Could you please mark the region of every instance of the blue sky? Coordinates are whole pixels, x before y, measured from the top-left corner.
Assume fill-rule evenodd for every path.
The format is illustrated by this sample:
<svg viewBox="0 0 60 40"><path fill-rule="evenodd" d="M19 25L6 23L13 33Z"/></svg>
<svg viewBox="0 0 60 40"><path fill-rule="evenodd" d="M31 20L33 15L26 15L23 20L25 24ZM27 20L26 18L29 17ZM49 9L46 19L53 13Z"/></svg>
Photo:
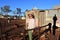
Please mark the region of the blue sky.
<svg viewBox="0 0 60 40"><path fill-rule="evenodd" d="M35 6L40 9L52 9L54 7L52 6L60 5L60 0L0 0L0 7L7 5L9 5L11 8L11 10L15 10L17 8L21 8L23 12L27 9L29 9L29 10L35 7Z"/></svg>

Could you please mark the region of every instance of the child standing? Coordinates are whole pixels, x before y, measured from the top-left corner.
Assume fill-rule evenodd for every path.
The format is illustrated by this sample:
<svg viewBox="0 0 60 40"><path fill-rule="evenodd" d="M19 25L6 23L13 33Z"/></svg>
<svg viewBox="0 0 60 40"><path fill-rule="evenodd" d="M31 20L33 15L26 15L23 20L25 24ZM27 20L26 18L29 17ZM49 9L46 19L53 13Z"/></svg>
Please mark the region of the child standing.
<svg viewBox="0 0 60 40"><path fill-rule="evenodd" d="M34 14L30 13L29 15L28 13L27 25L28 29L30 29L34 28L38 25L37 22L39 20L35 20L35 18ZM32 40L32 32L34 31L28 31L29 39L30 40Z"/></svg>

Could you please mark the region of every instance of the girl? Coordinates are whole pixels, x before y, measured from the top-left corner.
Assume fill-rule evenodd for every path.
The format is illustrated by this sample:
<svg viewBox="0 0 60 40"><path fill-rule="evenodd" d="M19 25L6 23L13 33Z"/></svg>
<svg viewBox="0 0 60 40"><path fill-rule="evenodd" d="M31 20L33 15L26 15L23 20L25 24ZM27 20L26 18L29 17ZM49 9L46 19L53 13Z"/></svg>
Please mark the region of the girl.
<svg viewBox="0 0 60 40"><path fill-rule="evenodd" d="M35 16L34 16L33 12L30 12L30 14L28 14L27 24L27 28L29 29L36 28L34 27L38 26L38 20L35 20ZM32 32L34 31L28 31L29 39L30 40L32 40Z"/></svg>

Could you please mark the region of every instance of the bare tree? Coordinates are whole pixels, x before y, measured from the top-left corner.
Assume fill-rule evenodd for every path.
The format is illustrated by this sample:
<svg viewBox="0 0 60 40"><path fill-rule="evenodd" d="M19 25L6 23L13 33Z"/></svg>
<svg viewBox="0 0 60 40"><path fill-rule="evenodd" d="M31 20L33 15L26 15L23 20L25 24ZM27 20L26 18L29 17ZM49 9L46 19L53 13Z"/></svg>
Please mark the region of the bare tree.
<svg viewBox="0 0 60 40"><path fill-rule="evenodd" d="M17 15L18 13L20 18L21 10L20 8L16 8L17 10Z"/></svg>
<svg viewBox="0 0 60 40"><path fill-rule="evenodd" d="M17 19L17 15L16 11L13 11L14 17L15 18L16 17Z"/></svg>
<svg viewBox="0 0 60 40"><path fill-rule="evenodd" d="M5 5L7 6L2 7L2 11L6 14L4 15L9 15L7 14L13 10L10 10L10 6L9 6Z"/></svg>
<svg viewBox="0 0 60 40"><path fill-rule="evenodd" d="M0 14L3 14L3 9L4 8L0 7Z"/></svg>

